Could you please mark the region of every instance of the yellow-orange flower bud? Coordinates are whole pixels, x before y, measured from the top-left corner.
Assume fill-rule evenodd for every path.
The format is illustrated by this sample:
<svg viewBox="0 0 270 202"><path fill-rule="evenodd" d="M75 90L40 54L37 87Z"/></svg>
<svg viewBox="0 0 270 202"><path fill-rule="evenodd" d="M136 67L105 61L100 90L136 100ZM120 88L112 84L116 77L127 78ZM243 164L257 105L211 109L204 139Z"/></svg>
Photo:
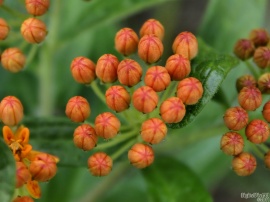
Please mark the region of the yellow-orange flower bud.
<svg viewBox="0 0 270 202"><path fill-rule="evenodd" d="M98 140L98 136L96 134L95 130L91 125L87 124L83 124L79 126L75 129L73 136L73 141L75 145L79 148L83 149L84 151L88 151L92 149L96 146Z"/></svg>
<svg viewBox="0 0 270 202"><path fill-rule="evenodd" d="M70 98L66 106L66 108L65 112L68 118L75 122L82 122L86 120L89 116L91 112L90 106L88 102L84 97L79 96L75 96L71 98Z"/></svg>
<svg viewBox="0 0 270 202"><path fill-rule="evenodd" d="M251 31L249 36L250 40L252 40L256 47L260 46L264 46L268 44L270 37L269 39L269 35L268 32L264 29L255 29Z"/></svg>
<svg viewBox="0 0 270 202"><path fill-rule="evenodd" d="M21 187L31 179L31 175L26 165L22 162L16 162L16 188L20 188Z"/></svg>
<svg viewBox="0 0 270 202"><path fill-rule="evenodd" d="M0 40L4 40L8 35L9 31L9 27L6 21L2 18L0 18Z"/></svg>
<svg viewBox="0 0 270 202"><path fill-rule="evenodd" d="M143 37L145 35L149 34L153 34L157 36L160 40L162 40L164 36L164 28L163 26L158 20L154 19L150 19L146 21L145 21L140 30L140 36Z"/></svg>
<svg viewBox="0 0 270 202"><path fill-rule="evenodd" d="M232 161L232 167L236 174L240 176L246 176L250 175L255 171L257 164L256 160L254 156L248 153L244 152L234 157L234 159Z"/></svg>
<svg viewBox="0 0 270 202"><path fill-rule="evenodd" d="M111 171L112 170L113 162L110 156L103 152L97 152L88 158L88 166L90 173L94 176L104 176L108 175Z"/></svg>
<svg viewBox="0 0 270 202"><path fill-rule="evenodd" d="M137 168L141 169L142 168L148 167L150 165L154 162L154 152L152 148L153 147L148 146L148 145L140 143L136 143L136 144L132 146L128 153L128 158L131 164Z"/></svg>
<svg viewBox="0 0 270 202"><path fill-rule="evenodd" d="M264 69L268 67L270 67L270 47L258 47L255 51L254 55L253 56L253 60L258 67Z"/></svg>
<svg viewBox="0 0 270 202"><path fill-rule="evenodd" d="M26 58L25 56L20 49L13 47L4 50L1 56L1 61L3 68L9 71L14 73L18 72L23 69L24 66L26 62Z"/></svg>
<svg viewBox="0 0 270 202"><path fill-rule="evenodd" d="M96 74L97 76L102 82L107 83L111 83L117 80L117 69L119 62L116 56L115 56L111 54L103 54L98 60L96 66Z"/></svg>
<svg viewBox="0 0 270 202"><path fill-rule="evenodd" d="M262 93L269 94L270 94L270 73L265 73L261 75L258 79L258 87Z"/></svg>
<svg viewBox="0 0 270 202"><path fill-rule="evenodd" d="M40 20L36 18L28 18L22 23L21 28L21 33L25 40L30 43L41 43L45 38L47 34L47 29L45 24Z"/></svg>
<svg viewBox="0 0 270 202"><path fill-rule="evenodd" d="M46 13L50 5L50 0L25 0L25 4L27 12L32 15L36 16L40 16Z"/></svg>

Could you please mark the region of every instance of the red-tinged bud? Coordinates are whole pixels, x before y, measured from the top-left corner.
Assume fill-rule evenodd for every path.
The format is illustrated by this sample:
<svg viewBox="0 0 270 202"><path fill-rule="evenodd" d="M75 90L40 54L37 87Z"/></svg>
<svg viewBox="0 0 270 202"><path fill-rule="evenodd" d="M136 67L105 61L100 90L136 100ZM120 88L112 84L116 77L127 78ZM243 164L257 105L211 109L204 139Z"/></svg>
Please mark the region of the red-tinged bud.
<svg viewBox="0 0 270 202"><path fill-rule="evenodd" d="M137 35L133 29L129 28L123 28L117 32L114 40L115 42L115 47L117 51L125 56L127 56L135 52L136 52L139 40L138 36Z"/></svg>
<svg viewBox="0 0 270 202"><path fill-rule="evenodd" d="M116 56L115 56L111 54L103 54L98 60L96 66L96 74L97 76L102 82L107 83L111 83L117 80L117 69L119 62Z"/></svg>
<svg viewBox="0 0 270 202"><path fill-rule="evenodd" d="M157 36L160 40L162 40L164 36L164 28L163 26L158 20L154 19L150 19L146 21L145 21L140 30L140 36L142 37L148 34L153 34Z"/></svg>
<svg viewBox="0 0 270 202"><path fill-rule="evenodd" d="M231 130L235 130L236 131L240 130L245 127L248 123L248 114L243 108L239 107L233 107L228 109L227 109L225 113L223 118L224 120L225 125Z"/></svg>
<svg viewBox="0 0 270 202"><path fill-rule="evenodd" d="M258 80L258 87L262 93L269 94L270 94L270 73L265 73L261 75Z"/></svg>
<svg viewBox="0 0 270 202"><path fill-rule="evenodd" d="M15 198L12 202L34 202L34 201L31 197L27 196L19 196Z"/></svg>
<svg viewBox="0 0 270 202"><path fill-rule="evenodd" d="M269 169L270 169L270 151L269 151L265 154L264 159L265 166Z"/></svg>
<svg viewBox="0 0 270 202"><path fill-rule="evenodd" d="M167 127L165 123L161 120L157 118L152 118L143 122L141 128L141 136L144 141L151 144L157 144L159 143L166 137L167 133Z"/></svg>
<svg viewBox="0 0 270 202"><path fill-rule="evenodd" d="M6 38L8 35L9 31L9 27L6 21L2 18L0 18L0 41L6 39Z"/></svg>
<svg viewBox="0 0 270 202"><path fill-rule="evenodd" d="M36 16L40 16L46 13L50 5L50 1L48 0L25 0L25 4L27 12L32 15Z"/></svg>
<svg viewBox="0 0 270 202"><path fill-rule="evenodd" d="M244 145L244 141L243 137L239 134L235 132L228 132L222 136L220 143L220 147L223 152L228 155L232 155L234 156L239 154L243 151Z"/></svg>
<svg viewBox="0 0 270 202"><path fill-rule="evenodd" d="M5 0L0 0L0 6L3 5L4 1Z"/></svg>
<svg viewBox="0 0 270 202"><path fill-rule="evenodd" d="M146 72L145 78L144 79L145 85L151 87L154 91L159 92L165 90L169 85L171 81L170 76L168 72L165 67L159 66L152 66L154 67L150 67Z"/></svg>
<svg viewBox="0 0 270 202"><path fill-rule="evenodd" d="M8 96L2 99L0 106L0 118L5 125L12 126L18 125L18 124L22 119L24 114L23 113L23 106L19 99L13 96Z"/></svg>
<svg viewBox="0 0 270 202"><path fill-rule="evenodd" d="M240 90L244 87L256 87L257 83L255 78L253 77L255 76L249 75L244 75L240 77L239 77L236 82L236 87L238 92L240 92Z"/></svg>
<svg viewBox="0 0 270 202"><path fill-rule="evenodd" d="M161 106L160 107L160 114L163 120L167 123L177 123L181 121L185 115L186 111L185 106L180 98L176 97L171 97L162 102Z"/></svg>
<svg viewBox="0 0 270 202"><path fill-rule="evenodd" d="M13 73L20 72L18 71L22 70L26 62L26 58L25 56L20 49L16 48L9 48L5 50L4 50L1 56L1 61L3 68Z"/></svg>
<svg viewBox="0 0 270 202"><path fill-rule="evenodd" d="M268 32L264 29L255 29L251 31L249 36L250 40L252 40L256 47L261 46L266 46L269 41L269 36Z"/></svg>
<svg viewBox="0 0 270 202"><path fill-rule="evenodd" d="M138 143L134 144L128 153L128 158L131 164L137 168L141 169L142 168L148 167L150 165L154 162L154 153L153 149L149 145Z"/></svg>
<svg viewBox="0 0 270 202"><path fill-rule="evenodd" d="M253 60L258 67L264 69L268 67L270 67L270 47L260 47L256 49L253 57Z"/></svg>
<svg viewBox="0 0 270 202"><path fill-rule="evenodd" d="M75 96L71 98L70 98L66 106L66 111L65 109L66 116L72 120L74 122L82 122L86 120L89 116L91 112L90 106L88 102L84 97L79 96Z"/></svg>
<svg viewBox="0 0 270 202"><path fill-rule="evenodd" d="M31 175L27 167L24 163L20 162L16 162L16 188L20 188L21 187L31 179Z"/></svg>
<svg viewBox="0 0 270 202"><path fill-rule="evenodd" d="M256 160L254 156L248 153L244 152L234 157L234 159L232 161L232 167L236 174L240 176L246 176L250 175L255 171L257 164Z"/></svg>
<svg viewBox="0 0 270 202"><path fill-rule="evenodd" d="M29 180L26 185L27 190L32 197L36 199L39 199L41 196L41 189L39 185L38 181L34 180Z"/></svg>
<svg viewBox="0 0 270 202"><path fill-rule="evenodd" d="M115 86L112 86L107 90L105 95L106 99L106 103L110 109L115 110L113 111L119 112L123 111L129 108L130 103L131 99L129 94L127 90L123 87L119 85Z"/></svg>
<svg viewBox="0 0 270 202"><path fill-rule="evenodd" d="M96 78L95 71L95 66L94 62L89 59L85 57L77 57L73 59L71 63L70 68L73 78L79 83L85 84L89 84Z"/></svg>
<svg viewBox="0 0 270 202"><path fill-rule="evenodd" d="M109 112L105 112L105 113L100 114L96 117L95 122L95 130L97 135L105 139L109 139L115 137L118 133L120 129L121 124L119 120L116 116Z"/></svg>
<svg viewBox="0 0 270 202"><path fill-rule="evenodd" d="M269 127L267 123L261 120L257 119L253 120L246 126L245 132L247 139L253 143L258 144L265 142L268 139L269 135L269 131L270 131Z"/></svg>
<svg viewBox="0 0 270 202"><path fill-rule="evenodd" d="M160 39L156 36L152 34L148 35L144 35L140 40L138 46L138 54L141 59L147 63L150 64L157 62L161 57L163 53L164 48L162 43Z"/></svg>
<svg viewBox="0 0 270 202"><path fill-rule="evenodd" d="M118 78L120 83L129 87L131 87L135 85L140 82L142 75L142 69L139 63L131 59L125 59L121 61L118 66L117 71Z"/></svg>
<svg viewBox="0 0 270 202"><path fill-rule="evenodd" d="M267 102L266 102L263 108L262 114L265 120L270 123L270 101L269 101Z"/></svg>
<svg viewBox="0 0 270 202"><path fill-rule="evenodd" d="M174 54L167 59L165 67L167 70L171 78L171 80L175 80L179 81L183 79L189 75L191 71L190 61L186 58L181 55L177 54Z"/></svg>
<svg viewBox="0 0 270 202"><path fill-rule="evenodd" d="M90 173L94 176L104 176L108 175L111 171L112 170L113 162L110 156L103 152L97 152L88 158L88 166Z"/></svg>
<svg viewBox="0 0 270 202"><path fill-rule="evenodd" d="M22 23L21 28L21 33L25 40L30 43L41 43L45 38L47 34L47 29L45 24L40 20L36 18L28 18Z"/></svg>
<svg viewBox="0 0 270 202"><path fill-rule="evenodd" d="M190 32L185 31L187 32L182 32L178 34L173 43L172 49L174 53L180 54L181 55L186 58L190 60L197 56L198 50L198 43L196 37Z"/></svg>
<svg viewBox="0 0 270 202"><path fill-rule="evenodd" d="M73 141L76 146L81 149L85 151L88 151L92 149L96 146L98 140L98 136L96 134L95 130L91 125L87 124L83 124L79 126L75 129L73 136Z"/></svg>
<svg viewBox="0 0 270 202"><path fill-rule="evenodd" d="M259 89L255 87L244 87L240 92L238 96L238 101L240 105L243 109L248 110L254 111L255 110L261 105L262 101L262 97L261 93Z"/></svg>
<svg viewBox="0 0 270 202"><path fill-rule="evenodd" d="M147 86L143 86L139 88L133 93L132 100L132 102L135 108L139 111L143 113L149 113L153 111L157 106L158 102L158 96L156 92L150 87Z"/></svg>
<svg viewBox="0 0 270 202"><path fill-rule="evenodd" d="M247 39L241 39L237 41L234 47L234 53L238 58L242 60L246 60L252 57L254 53L255 49L255 47L252 41Z"/></svg>

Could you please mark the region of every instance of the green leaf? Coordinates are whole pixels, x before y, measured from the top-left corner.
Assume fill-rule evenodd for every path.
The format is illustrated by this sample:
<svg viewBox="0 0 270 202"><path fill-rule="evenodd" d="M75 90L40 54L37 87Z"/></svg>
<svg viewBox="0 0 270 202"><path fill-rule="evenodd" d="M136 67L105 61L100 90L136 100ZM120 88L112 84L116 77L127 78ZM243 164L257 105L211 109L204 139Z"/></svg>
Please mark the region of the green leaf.
<svg viewBox="0 0 270 202"><path fill-rule="evenodd" d="M178 161L172 158L168 157L163 157L159 156L153 165L141 171L146 181L148 188L150 196L150 201L157 202L177 202L181 201L196 202L208 202L212 200L209 194L205 188L197 175L186 166Z"/></svg>
<svg viewBox="0 0 270 202"><path fill-rule="evenodd" d="M12 153L8 147L4 142L2 138L0 138L0 185L0 201L3 202L8 202L12 199L15 188L15 173L16 175L15 161L13 156Z"/></svg>

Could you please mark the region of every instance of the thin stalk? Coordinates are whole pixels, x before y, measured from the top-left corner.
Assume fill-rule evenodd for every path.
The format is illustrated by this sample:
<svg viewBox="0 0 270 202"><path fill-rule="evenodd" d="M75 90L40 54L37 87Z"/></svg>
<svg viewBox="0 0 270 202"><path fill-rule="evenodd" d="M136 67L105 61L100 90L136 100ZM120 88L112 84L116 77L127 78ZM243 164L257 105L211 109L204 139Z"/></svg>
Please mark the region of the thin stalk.
<svg viewBox="0 0 270 202"><path fill-rule="evenodd" d="M268 146L265 144L260 144L260 148L266 153L270 150Z"/></svg>
<svg viewBox="0 0 270 202"><path fill-rule="evenodd" d="M111 156L112 159L115 160L118 158L130 148L136 141L136 139L133 139L131 140L127 143L125 144L120 148L114 152Z"/></svg>
<svg viewBox="0 0 270 202"><path fill-rule="evenodd" d="M24 19L28 16L17 11L12 9L5 5L1 5L0 8L1 9L5 11L15 17L17 17L21 19Z"/></svg>
<svg viewBox="0 0 270 202"><path fill-rule="evenodd" d="M255 70L253 65L247 60L246 59L245 63L248 68L255 78L258 79L260 75L258 71Z"/></svg>
<svg viewBox="0 0 270 202"><path fill-rule="evenodd" d="M97 97L106 105L105 97L104 93L97 84L98 81L96 80L94 81L89 85L86 86L91 87Z"/></svg>

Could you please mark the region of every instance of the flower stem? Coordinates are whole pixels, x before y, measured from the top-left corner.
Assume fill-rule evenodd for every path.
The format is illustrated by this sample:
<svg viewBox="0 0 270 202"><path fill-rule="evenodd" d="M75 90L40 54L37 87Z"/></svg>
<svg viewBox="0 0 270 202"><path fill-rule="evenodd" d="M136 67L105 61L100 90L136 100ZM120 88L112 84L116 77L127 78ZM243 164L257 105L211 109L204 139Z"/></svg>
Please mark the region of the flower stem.
<svg viewBox="0 0 270 202"><path fill-rule="evenodd" d="M122 146L122 147L115 151L116 152L112 154L111 157L114 161L115 160L118 158L132 146L136 141L136 139L133 139L131 140Z"/></svg>
<svg viewBox="0 0 270 202"><path fill-rule="evenodd" d="M0 8L1 9L2 9L11 15L15 17L17 17L21 19L24 19L28 16L17 11L12 9L5 5L1 5Z"/></svg>
<svg viewBox="0 0 270 202"><path fill-rule="evenodd" d="M101 89L100 88L97 84L98 80L93 81L90 85L87 86L91 87L94 92L101 101L106 105L105 96Z"/></svg>
<svg viewBox="0 0 270 202"><path fill-rule="evenodd" d="M259 73L255 70L253 65L247 60L246 59L245 63L248 68L255 78L258 79L259 77Z"/></svg>

